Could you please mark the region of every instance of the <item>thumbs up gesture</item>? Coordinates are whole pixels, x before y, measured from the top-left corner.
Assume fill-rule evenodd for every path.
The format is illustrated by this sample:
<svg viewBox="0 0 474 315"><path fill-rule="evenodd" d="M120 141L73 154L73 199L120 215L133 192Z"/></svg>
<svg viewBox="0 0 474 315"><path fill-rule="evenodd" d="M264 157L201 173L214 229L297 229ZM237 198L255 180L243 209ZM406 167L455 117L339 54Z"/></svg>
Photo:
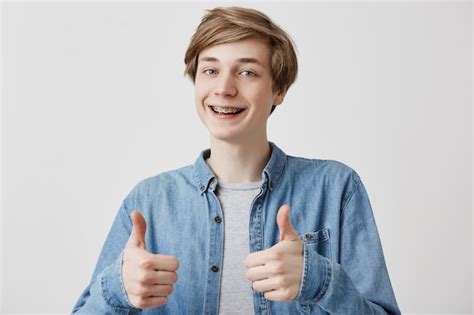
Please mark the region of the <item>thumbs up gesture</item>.
<svg viewBox="0 0 474 315"><path fill-rule="evenodd" d="M303 268L303 244L291 223L289 216L290 209L287 204L280 207L277 216L277 222L280 233L280 242L268 249L250 254L245 258L245 264L248 269L246 276L253 284L253 289L258 292L264 292L265 299L277 301L291 301L295 299L298 294L300 286Z"/></svg>
<svg viewBox="0 0 474 315"><path fill-rule="evenodd" d="M124 287L130 302L135 308L150 308L159 306L167 303L167 297L172 293L173 289L172 284L177 281L177 275L175 271L178 269L179 264L175 257L153 254L146 251L145 237L146 229L146 222L141 213L135 210L131 214L133 225L132 231L124 250L122 272Z"/></svg>

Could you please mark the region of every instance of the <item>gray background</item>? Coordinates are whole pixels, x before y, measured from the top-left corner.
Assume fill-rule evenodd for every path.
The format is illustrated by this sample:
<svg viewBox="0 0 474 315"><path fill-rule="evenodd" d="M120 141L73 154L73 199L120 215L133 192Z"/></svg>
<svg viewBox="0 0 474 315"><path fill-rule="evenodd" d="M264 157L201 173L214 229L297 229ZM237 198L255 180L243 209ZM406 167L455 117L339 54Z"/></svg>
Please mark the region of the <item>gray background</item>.
<svg viewBox="0 0 474 315"><path fill-rule="evenodd" d="M192 163L201 150L209 146L207 131L198 119L194 106L192 85L183 75L185 49L205 9L226 3L167 4L163 3L5 3L2 17L3 43L2 100L2 195L1 312L68 313L89 281L101 247L121 201L140 179ZM354 168L361 176L369 193L396 297L403 313L470 313L472 309L472 62L472 6L466 2L422 3L239 3L244 6L260 9L290 33L296 42L300 65L299 77L284 101L269 120L269 138L290 155L339 160Z"/></svg>

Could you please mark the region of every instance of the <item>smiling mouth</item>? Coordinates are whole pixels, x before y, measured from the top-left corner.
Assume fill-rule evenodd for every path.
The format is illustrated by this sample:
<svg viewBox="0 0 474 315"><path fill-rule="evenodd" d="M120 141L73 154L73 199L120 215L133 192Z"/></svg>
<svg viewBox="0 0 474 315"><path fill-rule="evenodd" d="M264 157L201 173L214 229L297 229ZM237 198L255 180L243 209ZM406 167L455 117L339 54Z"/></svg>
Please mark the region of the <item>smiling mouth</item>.
<svg viewBox="0 0 474 315"><path fill-rule="evenodd" d="M236 115L245 110L245 108L229 107L220 107L216 106L208 105L214 113L216 113L222 115Z"/></svg>

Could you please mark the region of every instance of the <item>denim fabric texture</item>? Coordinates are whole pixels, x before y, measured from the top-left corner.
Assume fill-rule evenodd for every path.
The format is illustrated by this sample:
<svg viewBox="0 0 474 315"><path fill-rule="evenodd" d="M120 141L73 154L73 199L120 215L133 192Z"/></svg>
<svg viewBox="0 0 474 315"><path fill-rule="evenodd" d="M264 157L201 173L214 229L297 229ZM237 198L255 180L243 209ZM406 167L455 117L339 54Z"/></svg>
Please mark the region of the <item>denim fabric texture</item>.
<svg viewBox="0 0 474 315"><path fill-rule="evenodd" d="M211 155L209 149L200 153L194 164L146 179L137 184L120 207L102 249L90 282L81 295L73 308L73 314L218 314L225 221L215 220L217 216L224 217L215 193L217 179L204 160ZM367 193L357 173L347 165L333 160L309 159L287 155L273 143L269 142L272 151L271 156L262 173L262 184L259 193L252 203L249 222L241 222L249 225L249 252L262 251L279 242L279 231L276 220L277 212L284 203L289 205L291 222L304 244L304 266L299 294L293 302L276 302L265 299L263 293L253 292L254 314L400 314L390 280L376 224ZM140 211L147 221L146 242L148 252L175 256L179 262L178 279L166 305L151 309L137 309L130 304L123 286L121 272L123 250L131 232L132 226L130 214L135 209Z"/></svg>

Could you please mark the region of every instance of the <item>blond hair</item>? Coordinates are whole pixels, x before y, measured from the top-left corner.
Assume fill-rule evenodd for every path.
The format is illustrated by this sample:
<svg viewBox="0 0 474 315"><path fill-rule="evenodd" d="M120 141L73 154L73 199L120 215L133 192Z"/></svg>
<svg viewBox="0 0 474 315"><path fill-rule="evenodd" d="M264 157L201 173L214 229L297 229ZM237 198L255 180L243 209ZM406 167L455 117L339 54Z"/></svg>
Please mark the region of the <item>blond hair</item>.
<svg viewBox="0 0 474 315"><path fill-rule="evenodd" d="M239 7L216 7L203 16L200 24L192 37L189 45L186 51L184 61L186 65L184 75L189 76L193 83L195 82L197 66L198 62L197 59L201 51L211 46L226 43L233 42L251 37L259 38L266 41L269 45L271 57L270 56L273 85L272 84L272 92L286 92L296 79L297 76L298 64L293 42L289 35L277 25L273 23L269 17L263 13L254 9ZM271 113L276 108L274 104Z"/></svg>

